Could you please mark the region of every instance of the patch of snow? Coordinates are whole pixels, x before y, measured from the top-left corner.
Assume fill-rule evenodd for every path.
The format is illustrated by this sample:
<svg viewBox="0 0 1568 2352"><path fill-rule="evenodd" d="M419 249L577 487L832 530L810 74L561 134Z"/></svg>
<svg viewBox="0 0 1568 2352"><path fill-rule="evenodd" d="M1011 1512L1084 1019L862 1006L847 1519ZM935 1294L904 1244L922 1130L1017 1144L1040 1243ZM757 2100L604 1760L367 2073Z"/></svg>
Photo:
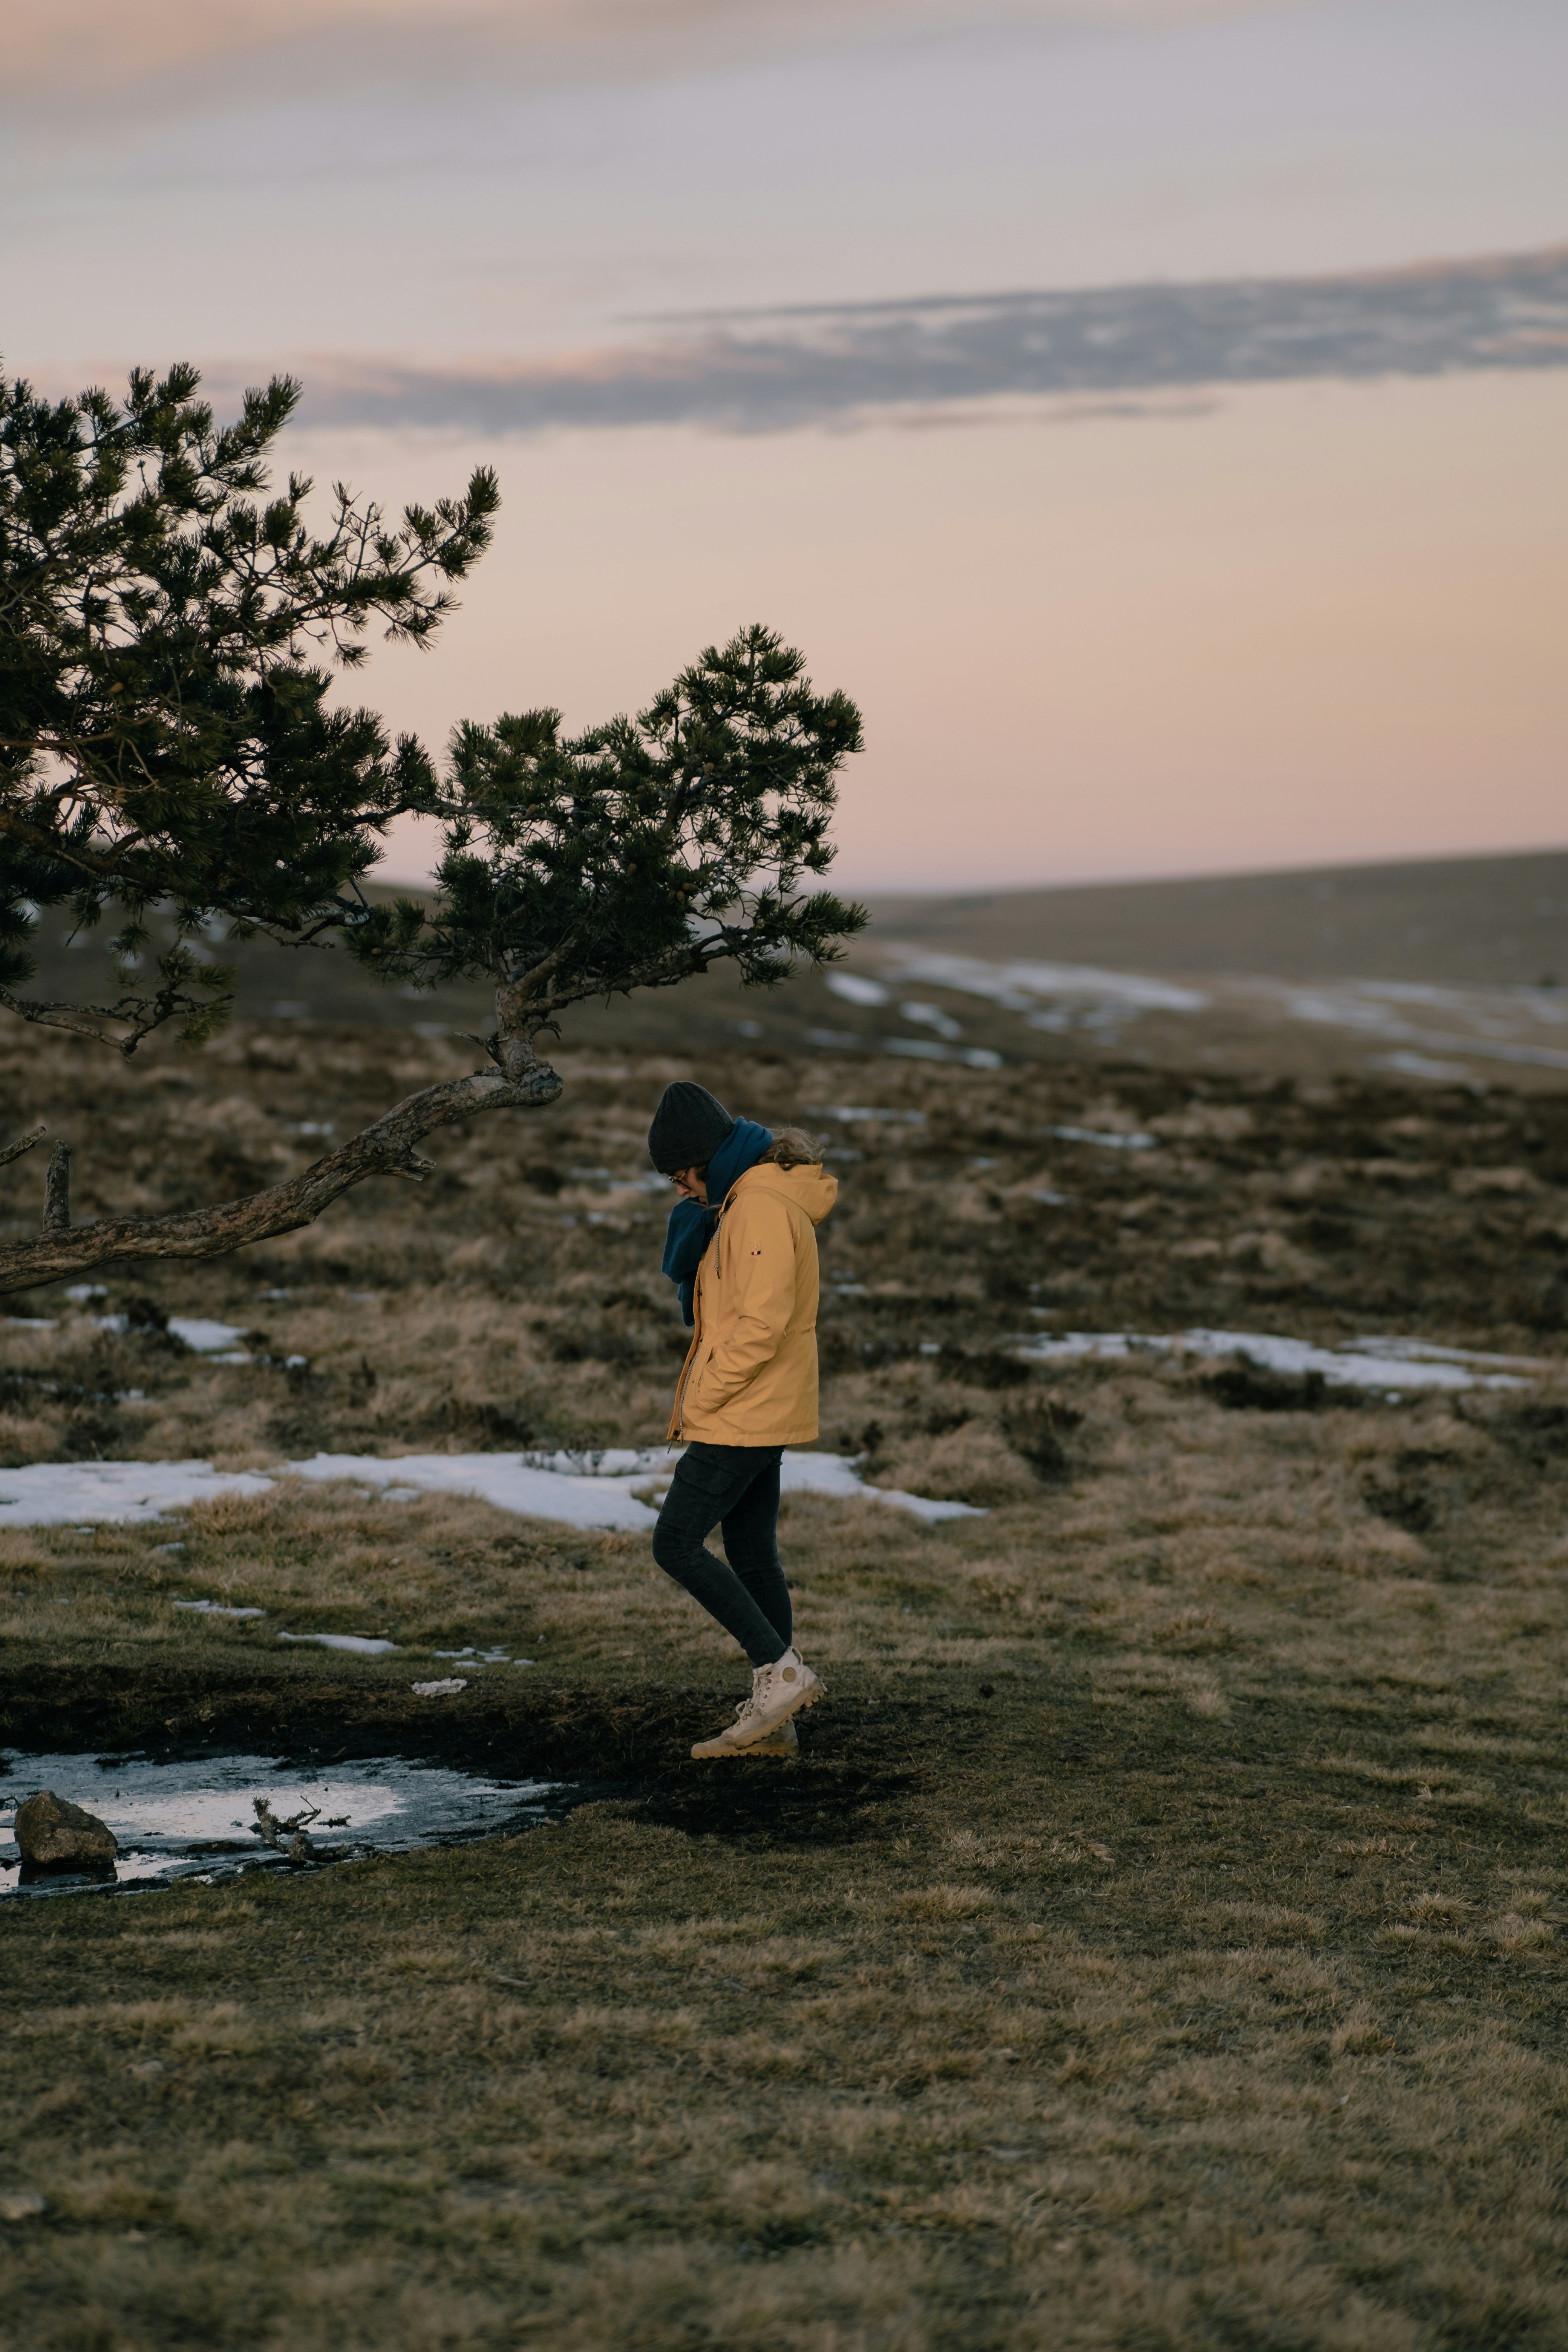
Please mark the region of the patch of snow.
<svg viewBox="0 0 1568 2352"><path fill-rule="evenodd" d="M468 1686L467 1680L459 1678L446 1679L414 1683L411 1686L414 1695L427 1697L444 1696L458 1694Z"/></svg>
<svg viewBox="0 0 1568 2352"><path fill-rule="evenodd" d="M1438 1082L1464 1082L1469 1075L1467 1066L1439 1061L1407 1050L1369 1057L1368 1067Z"/></svg>
<svg viewBox="0 0 1568 2352"><path fill-rule="evenodd" d="M314 1481L353 1479L371 1486L416 1486L423 1491L471 1495L509 1511L584 1528L632 1531L652 1528L656 1515L630 1492L631 1483L643 1483L649 1468L672 1466L663 1449L613 1449L602 1455L531 1457L517 1453L399 1455L394 1458L322 1454L285 1465L293 1475ZM604 1467L578 1468L568 1465L595 1461Z"/></svg>
<svg viewBox="0 0 1568 2352"><path fill-rule="evenodd" d="M883 1121L912 1125L926 1124L926 1115L923 1111L871 1107L810 1105L805 1107L808 1115L816 1118L830 1118L845 1123L866 1121Z"/></svg>
<svg viewBox="0 0 1568 2352"><path fill-rule="evenodd" d="M1414 1047L1430 1047L1521 1066L1568 1068L1568 1051L1514 1042L1496 1034L1500 1020L1516 1017L1513 999L1495 991L1487 996L1404 983L1351 982L1338 986L1285 987L1282 998L1283 1010L1289 1018ZM1475 1022L1475 1033L1431 1029L1395 1017L1389 1008L1402 1002ZM1392 1057L1383 1057L1383 1066L1394 1066ZM1408 1071L1409 1075L1433 1075L1428 1071Z"/></svg>
<svg viewBox="0 0 1568 2352"><path fill-rule="evenodd" d="M222 1350L232 1350L244 1335L244 1328L209 1318L171 1317L168 1328L195 1353L211 1355ZM221 1355L220 1361L241 1361L248 1360L245 1352Z"/></svg>
<svg viewBox="0 0 1568 2352"><path fill-rule="evenodd" d="M961 1038L963 1033L962 1025L936 1005L923 1002L906 1002L900 1006L900 1016L913 1024L931 1027L938 1036L952 1042Z"/></svg>
<svg viewBox="0 0 1568 2352"><path fill-rule="evenodd" d="M242 1328L209 1318L170 1317L167 1329L193 1351L224 1362L244 1362L251 1360L248 1351L234 1349L234 1343L245 1336ZM118 1334L124 1334L130 1327L128 1317L121 1313L92 1318L98 1328Z"/></svg>
<svg viewBox="0 0 1568 2352"><path fill-rule="evenodd" d="M1055 1137L1068 1141L1098 1145L1116 1150L1141 1150L1159 1149L1159 1139L1153 1135L1136 1131L1126 1133L1091 1129L1072 1126L1056 1126L1050 1131Z"/></svg>
<svg viewBox="0 0 1568 2352"><path fill-rule="evenodd" d="M514 1458L528 1467L570 1476L599 1478L619 1478L653 1470L672 1471L680 1450L668 1444L637 1448L557 1449L552 1452L524 1452ZM458 1458L483 1459L489 1457L477 1456Z"/></svg>
<svg viewBox="0 0 1568 2352"><path fill-rule="evenodd" d="M984 1509L961 1502L920 1496L902 1490L879 1487L861 1479L852 1460L826 1454L785 1452L781 1465L781 1492L826 1496L841 1499L869 1498L900 1508L929 1523L970 1516L985 1516Z"/></svg>
<svg viewBox="0 0 1568 2352"><path fill-rule="evenodd" d="M191 1601L176 1601L172 1604L177 1609L195 1612L236 1619L258 1618L267 1613L264 1608L226 1606L205 1599ZM183 1547L160 1547L159 1549L183 1549Z"/></svg>
<svg viewBox="0 0 1568 2352"><path fill-rule="evenodd" d="M444 1660L469 1662L476 1666L501 1664L521 1665L531 1665L536 1662L530 1658L513 1657L502 1649L495 1648L481 1652L471 1645L459 1650L450 1651L437 1650L430 1654Z"/></svg>
<svg viewBox="0 0 1568 2352"><path fill-rule="evenodd" d="M525 1454L424 1454L381 1457L321 1454L286 1465L293 1475L314 1480L350 1478L373 1486L416 1482L423 1490L472 1494L504 1509L587 1528L634 1531L652 1529L658 1513L640 1495L655 1477L668 1479L682 1449L658 1446ZM891 1504L927 1520L970 1515L974 1507L916 1496L868 1485L846 1458L821 1453L787 1450L781 1465L781 1491L841 1496L859 1496Z"/></svg>
<svg viewBox="0 0 1568 2352"><path fill-rule="evenodd" d="M74 1525L89 1514L95 1522L133 1523L158 1520L173 1508L225 1495L254 1496L269 1490L272 1480L258 1473L219 1473L205 1461L162 1463L101 1461L73 1464L41 1464L0 1473L0 1526Z"/></svg>
<svg viewBox="0 0 1568 2352"><path fill-rule="evenodd" d="M1554 1369L1551 1361L1546 1360L1463 1349L1418 1339L1377 1336L1360 1336L1352 1343L1356 1349L1378 1352L1403 1361L1447 1362L1530 1373L1543 1373Z"/></svg>
<svg viewBox="0 0 1568 2352"><path fill-rule="evenodd" d="M888 1037L881 1040L883 1050L889 1055L942 1063L955 1063L979 1069L996 1069L1003 1066L1003 1056L992 1049L977 1047L962 1048L931 1041Z"/></svg>
<svg viewBox="0 0 1568 2352"><path fill-rule="evenodd" d="M1544 1361L1472 1355L1458 1349L1426 1350L1423 1342L1358 1340L1332 1349L1281 1336L1196 1328L1172 1335L1125 1333L1068 1333L1057 1337L1030 1337L1015 1349L1021 1358L1038 1362L1093 1360L1127 1360L1144 1353L1180 1353L1205 1356L1238 1355L1256 1365L1286 1375L1320 1372L1328 1385L1381 1390L1494 1388L1511 1389L1528 1385L1524 1378L1487 1368L1507 1361L1545 1370Z"/></svg>
<svg viewBox="0 0 1568 2352"><path fill-rule="evenodd" d="M894 967L901 979L921 981L990 999L1008 1009L1022 1009L1022 1003L1039 997L1089 997L1141 1010L1195 1013L1205 1009L1210 999L1200 992L1146 976L1090 968L1019 961L996 964L961 956L936 952L898 957Z"/></svg>
<svg viewBox="0 0 1568 2352"><path fill-rule="evenodd" d="M672 1474L681 1449L658 1446L521 1454L416 1454L390 1457L323 1454L283 1465L289 1474L315 1482L346 1480L403 1496L436 1492L472 1495L505 1510L584 1528L645 1532L658 1517L642 1491ZM256 1496L271 1490L273 1478L256 1472L220 1473L205 1462L107 1462L37 1465L0 1474L0 1527L157 1521L174 1509L221 1495ZM786 1450L780 1478L784 1492L869 1497L931 1520L971 1515L972 1507L868 1485L847 1459L822 1452ZM351 1636L281 1634L279 1638L374 1653L394 1646Z"/></svg>
<svg viewBox="0 0 1568 2352"><path fill-rule="evenodd" d="M826 975L826 984L830 992L843 1000L865 1007L884 1007L889 1001L891 991L877 981L851 972L830 971Z"/></svg>
<svg viewBox="0 0 1568 2352"><path fill-rule="evenodd" d="M40 1329L58 1328L54 1318L22 1317L12 1316L5 1318L10 1327Z"/></svg>
<svg viewBox="0 0 1568 2352"><path fill-rule="evenodd" d="M390 1640L343 1634L321 1633L300 1635L280 1632L278 1636L279 1641L291 1643L308 1643L326 1647L332 1650L363 1655L384 1655L396 1651L400 1646Z"/></svg>

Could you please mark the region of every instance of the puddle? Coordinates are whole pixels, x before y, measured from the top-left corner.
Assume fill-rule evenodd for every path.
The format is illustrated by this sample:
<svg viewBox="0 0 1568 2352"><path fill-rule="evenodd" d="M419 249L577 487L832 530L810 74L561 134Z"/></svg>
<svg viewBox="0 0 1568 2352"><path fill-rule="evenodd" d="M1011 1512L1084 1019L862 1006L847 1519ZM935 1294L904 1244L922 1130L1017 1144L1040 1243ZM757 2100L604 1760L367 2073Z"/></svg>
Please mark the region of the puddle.
<svg viewBox="0 0 1568 2352"><path fill-rule="evenodd" d="M6 1750L0 1790L0 1895L79 1892L101 1882L84 1874L39 1876L24 1886L14 1833L15 1807L35 1790L47 1788L105 1822L120 1843L113 1884L150 1886L193 1875L205 1885L248 1870L293 1868L257 1833L255 1802L259 1800L282 1822L316 1809L307 1827L319 1862L373 1853L390 1853L526 1828L542 1820L559 1783L485 1777L397 1758L339 1762L318 1771L284 1760L249 1754L157 1763L142 1757L24 1754Z"/></svg>

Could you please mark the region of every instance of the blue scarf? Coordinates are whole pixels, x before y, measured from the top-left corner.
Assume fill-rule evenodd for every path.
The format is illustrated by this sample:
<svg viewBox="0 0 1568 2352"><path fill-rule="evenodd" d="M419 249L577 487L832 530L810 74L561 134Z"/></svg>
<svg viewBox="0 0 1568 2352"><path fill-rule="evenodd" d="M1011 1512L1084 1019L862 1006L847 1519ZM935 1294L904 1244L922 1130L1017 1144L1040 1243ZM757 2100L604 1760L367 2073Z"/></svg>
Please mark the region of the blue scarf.
<svg viewBox="0 0 1568 2352"><path fill-rule="evenodd" d="M694 1292L698 1268L719 1222L720 1210L731 1187L742 1174L755 1164L773 1142L772 1131L742 1117L709 1161L706 1181L710 1205L705 1207L690 1199L681 1198L669 1215L661 1271L677 1284L683 1319L689 1328L694 1326Z"/></svg>

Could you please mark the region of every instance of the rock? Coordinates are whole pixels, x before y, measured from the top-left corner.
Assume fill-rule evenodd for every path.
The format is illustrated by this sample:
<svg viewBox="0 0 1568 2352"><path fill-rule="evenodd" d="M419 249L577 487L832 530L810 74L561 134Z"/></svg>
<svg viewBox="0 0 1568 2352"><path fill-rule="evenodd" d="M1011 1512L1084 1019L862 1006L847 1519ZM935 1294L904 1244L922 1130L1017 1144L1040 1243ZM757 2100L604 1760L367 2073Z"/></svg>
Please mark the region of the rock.
<svg viewBox="0 0 1568 2352"><path fill-rule="evenodd" d="M36 1792L16 1807L15 1832L24 1864L47 1871L99 1870L112 1864L118 1852L117 1840L103 1822L49 1790Z"/></svg>

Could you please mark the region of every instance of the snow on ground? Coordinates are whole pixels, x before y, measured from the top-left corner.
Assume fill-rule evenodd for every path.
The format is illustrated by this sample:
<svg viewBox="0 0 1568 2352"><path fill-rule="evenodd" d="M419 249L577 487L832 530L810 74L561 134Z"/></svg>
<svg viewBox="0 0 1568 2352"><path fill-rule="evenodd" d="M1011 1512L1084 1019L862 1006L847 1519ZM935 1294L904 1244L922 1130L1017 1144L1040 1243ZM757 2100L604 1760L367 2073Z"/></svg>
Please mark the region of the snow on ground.
<svg viewBox="0 0 1568 2352"><path fill-rule="evenodd" d="M411 1454L389 1458L324 1454L286 1465L293 1475L314 1480L353 1478L369 1485L476 1495L504 1509L585 1528L636 1531L652 1529L658 1511L645 1496L668 1484L679 1455L677 1449L662 1447L527 1454ZM942 1501L867 1485L848 1460L832 1454L789 1451L783 1456L781 1482L784 1492L869 1497L910 1511L929 1522L981 1514L962 1502Z"/></svg>
<svg viewBox="0 0 1568 2352"><path fill-rule="evenodd" d="M651 1529L658 1511L643 1496L666 1485L679 1457L676 1450L661 1447L535 1455L514 1454L414 1454L393 1457L325 1454L281 1466L287 1473L314 1481L347 1479L384 1489L396 1500L432 1491L478 1496L500 1508L584 1528L634 1531ZM0 1474L0 1526L154 1521L172 1509L225 1493L253 1495L269 1490L274 1480L260 1473L221 1473L206 1463L96 1463L35 1465ZM784 1454L782 1483L785 1492L870 1497L933 1522L979 1513L964 1503L937 1500L866 1485L849 1461L830 1454L791 1452Z"/></svg>
<svg viewBox="0 0 1568 2352"><path fill-rule="evenodd" d="M927 951L890 940L882 944L881 981L843 972L826 982L833 992L860 1006L890 1005L900 986L919 982L987 1000L999 1010L1021 1014L1024 1026L1045 1031L1105 1033L1107 1039L1146 1014L1241 1013L1250 1021L1295 1022L1338 1030L1363 1047L1384 1042L1397 1050L1368 1057L1368 1066L1436 1081L1463 1081L1475 1060L1558 1069L1568 1069L1568 992L1554 986L1473 988L1343 977L1303 982L1268 974L1216 973L1200 989L1148 975L1026 961L992 961L958 954ZM868 1038L825 1035L824 1042L868 1048Z"/></svg>
<svg viewBox="0 0 1568 2352"><path fill-rule="evenodd" d="M898 953L895 965L900 979L919 981L987 998L1008 1010L1026 1010L1040 998L1085 998L1133 1009L1194 1013L1205 1010L1210 1001L1205 993L1143 974L1131 974L1092 968L1018 961L998 964L945 952Z"/></svg>
<svg viewBox="0 0 1568 2352"><path fill-rule="evenodd" d="M205 1461L158 1463L101 1461L78 1464L42 1464L0 1472L0 1526L156 1521L169 1509L225 1494L256 1495L268 1490L272 1481L258 1473L219 1473Z"/></svg>
<svg viewBox="0 0 1568 2352"><path fill-rule="evenodd" d="M283 1643L319 1645L331 1650L357 1654L378 1656L394 1653L399 1646L389 1639L331 1633L311 1633L301 1635L280 1631L277 1638Z"/></svg>
<svg viewBox="0 0 1568 2352"><path fill-rule="evenodd" d="M195 1353L218 1356L222 1361L248 1361L248 1355L238 1347L245 1335L243 1328L211 1318L170 1317L168 1329Z"/></svg>
<svg viewBox="0 0 1568 2352"><path fill-rule="evenodd" d="M1052 1127L1051 1134L1061 1139L1125 1150L1142 1150L1158 1149L1159 1139L1153 1135L1137 1131L1121 1132L1088 1129L1068 1125Z"/></svg>
<svg viewBox="0 0 1568 2352"><path fill-rule="evenodd" d="M281 1473L318 1483L347 1478L399 1501L440 1492L474 1496L510 1512L587 1529L649 1531L679 1449L658 1446L542 1453L413 1454L388 1457L326 1453L280 1465ZM1285 1376L1319 1372L1329 1386L1371 1390L1395 1398L1418 1390L1518 1389L1553 1367L1547 1360L1489 1354L1392 1336L1364 1337L1332 1349L1279 1335L1194 1328L1179 1333L1077 1332L1020 1339L1015 1352L1033 1363L1132 1359L1142 1353L1240 1358ZM274 1478L257 1472L225 1473L200 1460L172 1463L106 1462L37 1465L0 1473L0 1526L149 1521L188 1504L223 1494L256 1495L269 1490ZM826 1453L789 1450L783 1455L783 1492L873 1499L931 1523L984 1514L972 1506L876 1486L862 1479L853 1460Z"/></svg>
<svg viewBox="0 0 1568 2352"><path fill-rule="evenodd" d="M1363 1338L1332 1349L1281 1336L1195 1328L1178 1334L1072 1333L1027 1339L1015 1351L1034 1362L1128 1359L1144 1351L1215 1357L1237 1355L1260 1367L1287 1376L1320 1372L1328 1385L1370 1389L1396 1396L1416 1389L1520 1388L1528 1384L1528 1376L1552 1369L1542 1360L1489 1355L1400 1339Z"/></svg>
<svg viewBox="0 0 1568 2352"><path fill-rule="evenodd" d="M166 1328L193 1351L228 1364L251 1361L249 1352L237 1345L246 1336L244 1328L212 1318L170 1317ZM95 1315L89 1318L97 1328L121 1334L129 1328L129 1318L123 1314ZM9 1317L5 1319L13 1326L38 1329L58 1328L56 1318ZM66 1295L79 1304L106 1295L99 1286L79 1286Z"/></svg>

